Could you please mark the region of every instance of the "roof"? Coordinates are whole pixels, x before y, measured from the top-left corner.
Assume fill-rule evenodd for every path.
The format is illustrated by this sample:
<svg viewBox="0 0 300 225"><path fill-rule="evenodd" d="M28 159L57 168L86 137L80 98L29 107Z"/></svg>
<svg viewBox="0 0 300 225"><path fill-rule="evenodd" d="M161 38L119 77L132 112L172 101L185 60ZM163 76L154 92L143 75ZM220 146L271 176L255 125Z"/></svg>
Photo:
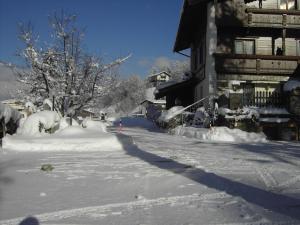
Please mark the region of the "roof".
<svg viewBox="0 0 300 225"><path fill-rule="evenodd" d="M145 100L140 103L141 105L146 102L149 102L155 104L166 104L166 100L162 100L158 99L160 100Z"/></svg>
<svg viewBox="0 0 300 225"><path fill-rule="evenodd" d="M165 83L157 89L156 89L155 93L155 97L156 99L161 98L167 95L167 94L172 92L177 91L180 89L191 87L197 84L196 79L194 77L187 80L182 80L179 82L167 82Z"/></svg>
<svg viewBox="0 0 300 225"><path fill-rule="evenodd" d="M149 78L157 76L161 74L164 74L170 77L172 76L167 72L165 71L163 71L153 74L151 74L147 77Z"/></svg>
<svg viewBox="0 0 300 225"><path fill-rule="evenodd" d="M173 50L174 52L178 52L186 49L189 48L192 41L193 35L196 30L195 27L196 23L199 23L199 20L201 17L199 10L204 5L199 3L205 3L210 0L184 0L183 8L182 8L179 26L177 33L176 39Z"/></svg>

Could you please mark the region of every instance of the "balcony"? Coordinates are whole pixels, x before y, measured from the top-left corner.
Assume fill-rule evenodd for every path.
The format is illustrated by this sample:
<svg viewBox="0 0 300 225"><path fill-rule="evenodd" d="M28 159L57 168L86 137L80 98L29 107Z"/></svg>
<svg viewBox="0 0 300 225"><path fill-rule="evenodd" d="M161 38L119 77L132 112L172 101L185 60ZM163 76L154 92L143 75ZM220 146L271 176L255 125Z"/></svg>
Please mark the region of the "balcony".
<svg viewBox="0 0 300 225"><path fill-rule="evenodd" d="M246 9L247 21L247 26L250 27L262 27L283 28L289 28L300 29L300 11L298 10L293 10L271 9L262 9L252 8L248 8Z"/></svg>
<svg viewBox="0 0 300 225"><path fill-rule="evenodd" d="M216 72L222 74L235 74L256 75L287 76L291 76L294 74L300 63L300 56L284 56L262 55L253 55L231 54L215 53L216 67Z"/></svg>

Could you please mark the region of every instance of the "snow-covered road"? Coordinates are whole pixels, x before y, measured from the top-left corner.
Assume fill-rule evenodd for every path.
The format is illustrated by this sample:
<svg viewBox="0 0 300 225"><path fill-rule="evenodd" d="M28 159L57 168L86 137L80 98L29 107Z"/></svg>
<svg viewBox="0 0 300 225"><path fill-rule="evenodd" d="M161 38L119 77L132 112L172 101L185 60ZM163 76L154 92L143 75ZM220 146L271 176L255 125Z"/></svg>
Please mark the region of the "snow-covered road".
<svg viewBox="0 0 300 225"><path fill-rule="evenodd" d="M120 134L112 128L111 132L116 134L123 147L118 150L106 151L68 152L16 152L6 151L0 154L0 224L26 224L26 218L34 224L124 224L128 225L147 224L173 225L178 224L233 224L237 225L264 224L300 224L300 144L283 142L255 144L204 143L194 139L168 135L157 130L150 124L124 121L125 127ZM41 172L41 165L49 163L55 167L52 172Z"/></svg>

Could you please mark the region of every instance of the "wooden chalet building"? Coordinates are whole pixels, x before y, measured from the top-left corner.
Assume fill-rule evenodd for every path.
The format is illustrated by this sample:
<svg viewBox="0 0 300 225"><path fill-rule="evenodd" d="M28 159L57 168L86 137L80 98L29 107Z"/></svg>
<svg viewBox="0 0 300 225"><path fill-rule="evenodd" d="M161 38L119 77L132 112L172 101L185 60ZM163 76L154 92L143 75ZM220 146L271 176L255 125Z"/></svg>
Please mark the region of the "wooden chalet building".
<svg viewBox="0 0 300 225"><path fill-rule="evenodd" d="M148 81L148 83L150 83L152 87L157 87L158 85L163 83L169 81L170 77L171 77L169 73L165 71L163 71L153 74L149 75L147 79Z"/></svg>
<svg viewBox="0 0 300 225"><path fill-rule="evenodd" d="M261 6L258 0L184 0L179 27L174 47L174 52L180 52L190 49L190 63L192 79L177 83L158 90L155 97L167 96L167 108L174 106L176 98L185 106L210 95L222 97L218 105L234 109L247 105L266 106L273 106L282 107L286 102L283 96L283 84L292 77L300 77L300 0L263 0Z"/></svg>

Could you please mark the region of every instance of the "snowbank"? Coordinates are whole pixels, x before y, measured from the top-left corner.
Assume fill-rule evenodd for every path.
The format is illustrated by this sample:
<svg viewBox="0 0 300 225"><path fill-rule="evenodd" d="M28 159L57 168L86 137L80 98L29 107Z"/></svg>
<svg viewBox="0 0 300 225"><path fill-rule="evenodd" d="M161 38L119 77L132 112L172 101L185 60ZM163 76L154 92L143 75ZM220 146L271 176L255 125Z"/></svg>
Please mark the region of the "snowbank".
<svg viewBox="0 0 300 225"><path fill-rule="evenodd" d="M82 123L82 126L89 129L99 131L106 133L107 131L107 124L101 121L94 121L89 119L85 119Z"/></svg>
<svg viewBox="0 0 300 225"><path fill-rule="evenodd" d="M70 126L70 118L68 117L64 117L60 119L59 126L60 131L61 129L65 129L65 128ZM74 119L72 119L72 126L79 126L78 122Z"/></svg>
<svg viewBox="0 0 300 225"><path fill-rule="evenodd" d="M20 151L40 152L55 151L59 152L62 151L73 151L77 152L98 151L111 151L123 149L122 144L117 136L109 133L105 133L101 131L96 132L93 125L91 129L87 128L83 128L79 126L69 126L64 129L60 130L55 133L51 135L38 136L14 135L15 136L7 135L3 140L3 149L9 150Z"/></svg>
<svg viewBox="0 0 300 225"><path fill-rule="evenodd" d="M172 132L176 135L183 136L200 139L200 140L205 141L226 142L235 142L239 143L244 142L267 142L266 137L263 133L251 133L247 132L237 129L230 129L226 127L213 127L209 129L205 128L202 128L186 127L179 126L172 130Z"/></svg>
<svg viewBox="0 0 300 225"><path fill-rule="evenodd" d="M92 151L110 151L119 149L123 149L122 144L117 136L106 132L107 124L100 121L86 120L83 122L84 128L78 125L74 119L72 123L73 127L69 125L68 118L62 118L60 121L58 114L52 111L44 111L32 115L25 121L23 125L18 131L16 135L8 135L3 138L2 148L5 149L19 151L32 151L36 152L53 151L75 151L79 152ZM39 129L40 123L47 129L54 127L59 125L59 130L52 134L40 133Z"/></svg>
<svg viewBox="0 0 300 225"><path fill-rule="evenodd" d="M41 135L40 128L41 124L43 127L43 129L50 129L58 125L60 120L59 116L56 112L52 111L43 111L31 115L28 117L17 131L17 134L21 135L32 136L39 136Z"/></svg>

